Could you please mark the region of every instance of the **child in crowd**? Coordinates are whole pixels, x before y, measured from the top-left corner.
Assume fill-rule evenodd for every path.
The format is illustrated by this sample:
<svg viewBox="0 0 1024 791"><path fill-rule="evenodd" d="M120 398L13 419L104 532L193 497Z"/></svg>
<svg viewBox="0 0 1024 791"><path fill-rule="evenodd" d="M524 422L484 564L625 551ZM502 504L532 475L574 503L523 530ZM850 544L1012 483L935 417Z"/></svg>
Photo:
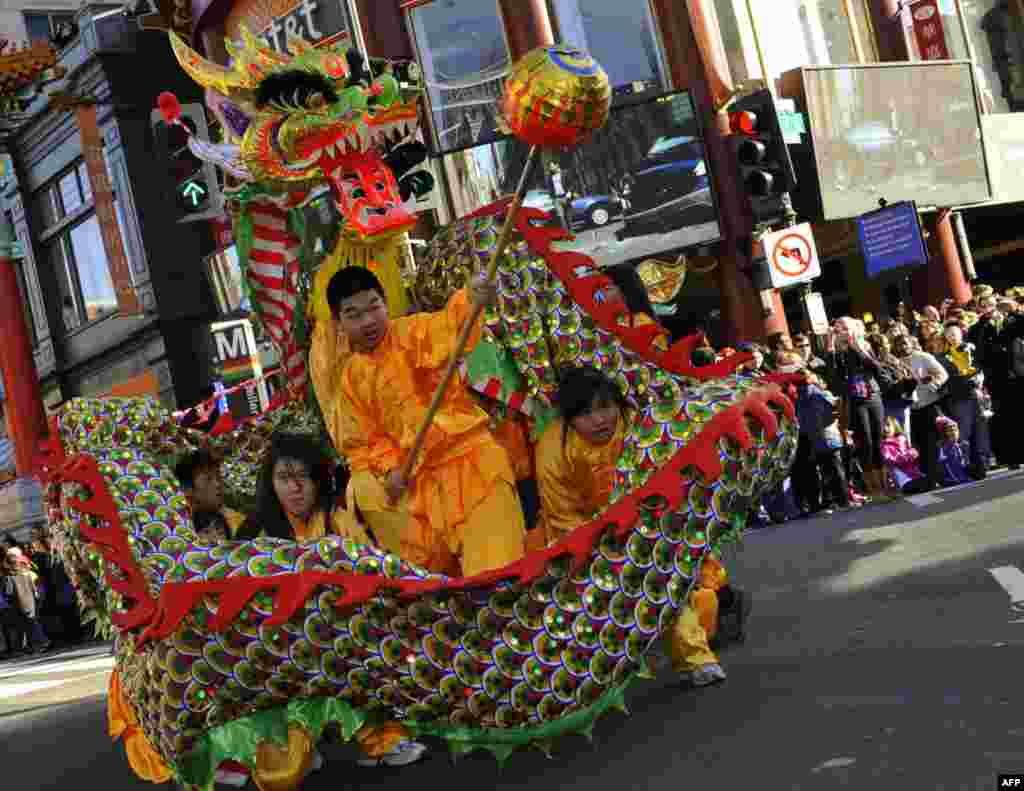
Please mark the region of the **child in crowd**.
<svg viewBox="0 0 1024 791"><path fill-rule="evenodd" d="M885 423L885 437L882 443L882 453L888 476L894 484L896 488L906 494L917 493L919 488L922 492L926 487L922 483L925 479L918 465L919 453L911 444L898 420L891 416Z"/></svg>
<svg viewBox="0 0 1024 791"><path fill-rule="evenodd" d="M945 416L939 416L936 421L936 426L942 438L939 449L939 463L943 486L954 486L969 482L971 478L968 472L968 450L965 443L961 442L959 428L956 422Z"/></svg>

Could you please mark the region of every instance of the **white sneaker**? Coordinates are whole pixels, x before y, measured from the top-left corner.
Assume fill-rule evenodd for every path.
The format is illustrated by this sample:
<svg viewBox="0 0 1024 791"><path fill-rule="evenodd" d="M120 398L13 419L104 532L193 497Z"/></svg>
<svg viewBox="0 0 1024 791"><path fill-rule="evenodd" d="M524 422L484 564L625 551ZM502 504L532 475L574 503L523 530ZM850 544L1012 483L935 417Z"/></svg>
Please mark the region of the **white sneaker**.
<svg viewBox="0 0 1024 791"><path fill-rule="evenodd" d="M249 774L231 770L219 769L215 771L215 784L226 785L237 788L243 788L249 783Z"/></svg>
<svg viewBox="0 0 1024 791"><path fill-rule="evenodd" d="M693 671L689 675L689 680L692 685L696 687L702 687L711 685L726 680L726 673L718 663L710 663L699 668Z"/></svg>
<svg viewBox="0 0 1024 791"><path fill-rule="evenodd" d="M402 741L389 752L379 758L364 758L357 761L357 765L361 767L370 768L382 766L395 767L407 766L420 760L427 751L427 747L420 743L412 741Z"/></svg>

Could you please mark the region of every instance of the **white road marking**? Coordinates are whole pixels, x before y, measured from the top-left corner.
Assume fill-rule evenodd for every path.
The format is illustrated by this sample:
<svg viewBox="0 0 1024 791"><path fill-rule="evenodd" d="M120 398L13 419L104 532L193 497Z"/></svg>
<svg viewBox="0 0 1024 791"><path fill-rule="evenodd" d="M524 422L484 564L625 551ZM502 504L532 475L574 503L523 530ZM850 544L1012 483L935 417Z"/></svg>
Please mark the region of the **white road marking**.
<svg viewBox="0 0 1024 791"><path fill-rule="evenodd" d="M112 669L114 665L114 657L109 656L93 659L86 659L68 662L49 662L26 666L7 672L0 671L0 682L11 677L28 674L43 674L73 672L101 669Z"/></svg>
<svg viewBox="0 0 1024 791"><path fill-rule="evenodd" d="M990 573L1007 593L1010 598L1011 615L1024 615L1024 572L1015 567L1008 566L989 569ZM1024 623L1024 617L1009 620L1010 624Z"/></svg>
<svg viewBox="0 0 1024 791"><path fill-rule="evenodd" d="M934 495L925 493L906 498L906 502L910 503L916 507L920 508L925 506L939 504L943 502L943 499Z"/></svg>
<svg viewBox="0 0 1024 791"><path fill-rule="evenodd" d="M990 573L1003 588L1010 597L1011 603L1024 602L1024 571L1011 566L988 569Z"/></svg>
<svg viewBox="0 0 1024 791"><path fill-rule="evenodd" d="M16 698L33 693L63 685L80 682L86 679L107 674L104 672L98 673L89 673L75 678L45 681L35 681L18 684L0 684L0 700Z"/></svg>
<svg viewBox="0 0 1024 791"><path fill-rule="evenodd" d="M824 770L831 769L844 768L852 765L856 763L856 759L847 757L841 757L828 760L811 770L816 773Z"/></svg>
<svg viewBox="0 0 1024 791"><path fill-rule="evenodd" d="M56 681L40 681L9 685L0 685L0 700L11 698L19 697L23 695L59 686L71 680L58 680Z"/></svg>

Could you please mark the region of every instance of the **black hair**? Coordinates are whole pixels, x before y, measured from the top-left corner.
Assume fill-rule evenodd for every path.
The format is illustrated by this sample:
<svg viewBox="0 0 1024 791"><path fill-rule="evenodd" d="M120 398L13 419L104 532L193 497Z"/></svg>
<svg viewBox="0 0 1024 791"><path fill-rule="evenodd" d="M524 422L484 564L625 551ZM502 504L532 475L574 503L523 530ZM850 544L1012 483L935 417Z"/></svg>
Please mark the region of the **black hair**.
<svg viewBox="0 0 1024 791"><path fill-rule="evenodd" d="M376 291L382 299L387 299L381 282L372 272L365 268L357 266L349 266L340 270L331 277L327 289L327 299L331 312L335 317L339 314L342 302L360 293L368 291Z"/></svg>
<svg viewBox="0 0 1024 791"><path fill-rule="evenodd" d="M309 97L320 94L328 105L336 103L339 98L336 89L326 77L317 73L298 69L294 69L266 76L258 85L255 101L256 107L260 109L272 103L304 108Z"/></svg>
<svg viewBox="0 0 1024 791"><path fill-rule="evenodd" d="M628 408L627 402L619 386L611 379L594 367L588 366L566 366L558 371L557 406L563 420L562 441L564 446L572 420L591 411L596 404L607 403L616 405L621 413L625 413Z"/></svg>
<svg viewBox="0 0 1024 791"><path fill-rule="evenodd" d="M221 459L208 450L200 449L186 455L176 463L174 471L176 476L184 488L189 489L194 487L196 474L202 470L220 467Z"/></svg>
<svg viewBox="0 0 1024 791"><path fill-rule="evenodd" d="M371 82L372 76L367 68L366 62L362 54L358 49L350 48L346 53L346 58L349 68L348 80L350 85L362 84L367 85Z"/></svg>
<svg viewBox="0 0 1024 791"><path fill-rule="evenodd" d="M329 516L334 508L334 475L331 462L324 450L311 438L305 435L279 432L271 437L269 448L258 475L256 511L235 537L240 540L253 539L262 529L267 537L295 540L295 534L274 489L273 478L274 467L281 460L294 460L305 465L316 487L315 508L322 510Z"/></svg>
<svg viewBox="0 0 1024 791"><path fill-rule="evenodd" d="M636 269L631 263L622 263L603 269L602 273L608 276L621 292L628 310L633 314L646 313L652 320L657 321L657 317L645 286Z"/></svg>

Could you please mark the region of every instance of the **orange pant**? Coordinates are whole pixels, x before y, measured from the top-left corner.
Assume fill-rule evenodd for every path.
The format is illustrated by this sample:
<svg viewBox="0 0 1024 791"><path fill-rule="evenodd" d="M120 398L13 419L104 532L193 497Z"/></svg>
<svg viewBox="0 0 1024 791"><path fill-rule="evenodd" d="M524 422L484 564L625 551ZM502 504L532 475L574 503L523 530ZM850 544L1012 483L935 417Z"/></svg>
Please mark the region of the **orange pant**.
<svg viewBox="0 0 1024 791"><path fill-rule="evenodd" d="M263 742L258 745L256 756L256 766L253 772L253 780L260 791L297 791L311 768L315 746L309 733L299 725L294 724L289 727L289 741L287 746L283 747L271 742ZM369 757L377 758L387 753L408 736L408 732L400 723L392 721L379 725L364 725L355 735L355 740Z"/></svg>

